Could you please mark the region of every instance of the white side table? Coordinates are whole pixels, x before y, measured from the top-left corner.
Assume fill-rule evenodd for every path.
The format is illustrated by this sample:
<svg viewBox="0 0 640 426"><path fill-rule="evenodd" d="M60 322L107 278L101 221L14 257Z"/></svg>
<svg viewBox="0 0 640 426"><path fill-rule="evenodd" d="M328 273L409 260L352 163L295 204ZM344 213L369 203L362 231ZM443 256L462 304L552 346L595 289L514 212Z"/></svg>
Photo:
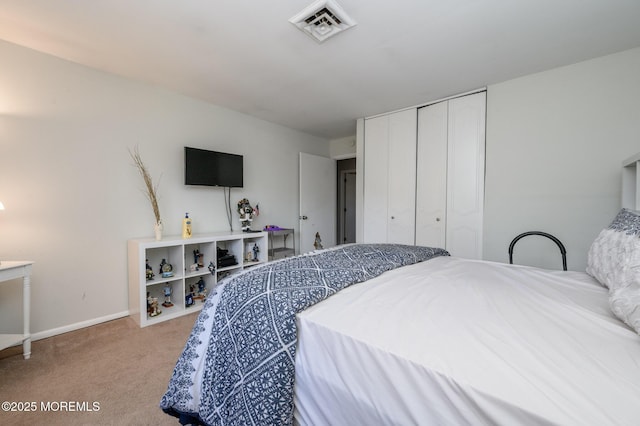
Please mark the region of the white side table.
<svg viewBox="0 0 640 426"><path fill-rule="evenodd" d="M19 343L23 342L23 355L25 359L29 359L31 352L30 315L30 278L33 262L31 261L1 261L0 266L0 283L6 281L18 278L23 278L23 334L0 334L0 350Z"/></svg>

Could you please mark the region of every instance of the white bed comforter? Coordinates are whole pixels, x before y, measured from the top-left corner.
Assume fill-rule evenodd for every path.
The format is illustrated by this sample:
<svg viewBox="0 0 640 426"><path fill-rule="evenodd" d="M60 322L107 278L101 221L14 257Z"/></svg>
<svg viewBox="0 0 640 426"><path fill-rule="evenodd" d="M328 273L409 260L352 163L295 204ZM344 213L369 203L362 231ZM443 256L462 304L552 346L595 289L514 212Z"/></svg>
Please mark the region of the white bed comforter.
<svg viewBox="0 0 640 426"><path fill-rule="evenodd" d="M584 273L548 271L527 267L447 257L440 258L388 272L377 278L351 287L298 314L298 347L295 384L296 422L310 425L481 425L635 425L640 424L640 337L611 314L607 299L607 290Z"/></svg>

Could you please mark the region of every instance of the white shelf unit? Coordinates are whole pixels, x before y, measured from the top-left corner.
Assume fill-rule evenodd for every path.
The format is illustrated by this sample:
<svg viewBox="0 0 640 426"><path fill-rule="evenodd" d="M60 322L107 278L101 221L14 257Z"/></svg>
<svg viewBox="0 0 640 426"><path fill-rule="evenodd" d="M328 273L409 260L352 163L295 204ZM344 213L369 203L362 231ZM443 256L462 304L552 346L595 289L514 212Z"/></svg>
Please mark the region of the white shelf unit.
<svg viewBox="0 0 640 426"><path fill-rule="evenodd" d="M225 232L203 235L195 235L189 239L178 237L166 237L159 241L152 238L132 239L128 241L129 309L130 314L139 325L143 327L175 318L202 309L205 299L195 299L193 305L186 307L186 297L193 289L197 293L199 280L203 279L206 285L206 293L210 294L222 277L238 272L246 268L266 262L268 251L268 238L266 232L251 233L237 232ZM236 258L238 264L218 268L217 259L217 248L226 250ZM151 317L147 311L147 296L158 299L158 307L162 313ZM173 277L163 277L159 267L163 259L173 267ZM164 290L167 285L172 288L171 302L174 306L166 307L161 304L165 301ZM194 250L200 253L202 267L194 268L197 261ZM146 276L147 263L155 275L149 281ZM215 274L210 273L208 266L212 261L215 266ZM257 245L257 261L254 259L254 249Z"/></svg>

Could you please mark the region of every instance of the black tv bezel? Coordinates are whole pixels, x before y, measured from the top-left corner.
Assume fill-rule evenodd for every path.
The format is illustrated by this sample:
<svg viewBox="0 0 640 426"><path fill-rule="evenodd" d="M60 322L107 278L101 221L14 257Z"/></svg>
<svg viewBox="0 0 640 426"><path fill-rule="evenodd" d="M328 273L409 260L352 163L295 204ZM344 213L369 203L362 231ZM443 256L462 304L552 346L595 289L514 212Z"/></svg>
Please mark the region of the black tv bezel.
<svg viewBox="0 0 640 426"><path fill-rule="evenodd" d="M185 185L192 186L204 186L219 187L242 188L244 183L243 177L244 159L243 155L192 147L185 146L184 151ZM191 171L196 167L196 163L191 159L189 154L198 154L210 157L209 165L212 169L212 173L205 179L197 179ZM229 166L233 169L235 173L232 178L219 174L225 169L229 170ZM198 167L203 167L201 163ZM222 166L219 161L223 162Z"/></svg>

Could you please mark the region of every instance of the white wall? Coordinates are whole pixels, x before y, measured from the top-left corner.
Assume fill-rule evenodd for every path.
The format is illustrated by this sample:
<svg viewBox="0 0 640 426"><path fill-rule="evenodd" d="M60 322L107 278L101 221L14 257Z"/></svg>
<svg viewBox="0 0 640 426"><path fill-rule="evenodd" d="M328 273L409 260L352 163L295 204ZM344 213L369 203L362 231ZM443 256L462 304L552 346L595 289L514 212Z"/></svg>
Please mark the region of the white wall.
<svg viewBox="0 0 640 426"><path fill-rule="evenodd" d="M0 199L7 209L0 213L0 259L27 259L36 261L32 284L32 332L43 336L72 327L123 315L127 309L127 239L153 235L154 216L142 190L144 186L129 156L128 149L138 146L143 160L154 178L159 180L160 209L165 225L165 234L179 234L184 213L188 211L193 219L194 233L228 230L222 189L183 186L183 149L184 145L242 154L245 162L244 188L232 192L234 229L239 229L235 203L243 196L260 205L261 214L254 222L254 229L272 223L289 227L298 227L298 155L300 151L329 157L328 141L180 95L97 71L0 41ZM0 283L0 331L21 331L21 286Z"/></svg>
<svg viewBox="0 0 640 426"><path fill-rule="evenodd" d="M585 270L588 247L600 230L609 224L620 207L621 199L620 185L622 161L640 150L640 48L627 51L489 86L487 103L486 191L484 234L484 259L508 262L508 244L519 233L532 230L546 231L558 237L566 245L569 270ZM561 268L559 251L553 243L540 237L528 237L517 243L514 253L514 262L557 269Z"/></svg>

